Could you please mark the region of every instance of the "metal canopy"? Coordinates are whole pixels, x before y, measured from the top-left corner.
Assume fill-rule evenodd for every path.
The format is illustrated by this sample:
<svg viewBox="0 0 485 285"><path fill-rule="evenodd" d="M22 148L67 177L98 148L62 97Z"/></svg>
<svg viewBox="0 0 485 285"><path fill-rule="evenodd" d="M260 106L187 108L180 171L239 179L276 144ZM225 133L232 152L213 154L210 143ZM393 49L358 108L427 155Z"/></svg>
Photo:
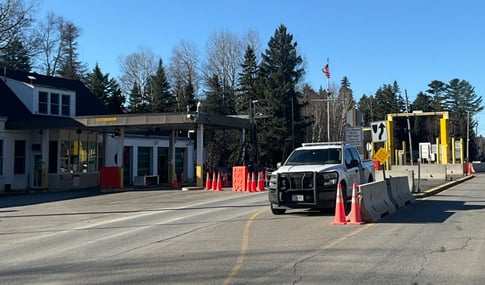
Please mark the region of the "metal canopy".
<svg viewBox="0 0 485 285"><path fill-rule="evenodd" d="M194 130L197 128L197 124L203 124L205 128L219 128L240 129L249 128L249 120L247 119L229 116L216 115L207 113L193 112L185 113L158 113L136 114L125 114L94 116L85 116L75 117L75 120L84 126L102 132L117 132L122 126L127 133L153 132L164 131L179 130L183 131Z"/></svg>

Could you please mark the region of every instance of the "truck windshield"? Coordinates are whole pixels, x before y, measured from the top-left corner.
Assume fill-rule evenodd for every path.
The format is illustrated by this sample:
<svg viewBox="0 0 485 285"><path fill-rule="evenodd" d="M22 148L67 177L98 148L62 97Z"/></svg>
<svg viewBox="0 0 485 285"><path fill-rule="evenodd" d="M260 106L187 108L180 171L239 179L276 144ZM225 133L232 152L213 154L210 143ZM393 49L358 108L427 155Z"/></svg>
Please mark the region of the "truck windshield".
<svg viewBox="0 0 485 285"><path fill-rule="evenodd" d="M311 165L334 164L341 164L341 149L302 149L300 150L295 150L286 161L285 165Z"/></svg>

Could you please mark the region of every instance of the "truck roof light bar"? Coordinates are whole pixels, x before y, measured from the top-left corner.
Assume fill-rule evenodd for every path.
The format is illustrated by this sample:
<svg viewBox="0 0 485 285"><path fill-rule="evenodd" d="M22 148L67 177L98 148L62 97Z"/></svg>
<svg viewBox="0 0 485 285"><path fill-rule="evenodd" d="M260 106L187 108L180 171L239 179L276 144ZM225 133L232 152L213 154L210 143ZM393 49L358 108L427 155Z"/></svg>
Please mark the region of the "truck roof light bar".
<svg viewBox="0 0 485 285"><path fill-rule="evenodd" d="M304 147L308 146L312 146L329 145L341 145L346 143L344 142L316 142L312 143L302 143L303 148Z"/></svg>

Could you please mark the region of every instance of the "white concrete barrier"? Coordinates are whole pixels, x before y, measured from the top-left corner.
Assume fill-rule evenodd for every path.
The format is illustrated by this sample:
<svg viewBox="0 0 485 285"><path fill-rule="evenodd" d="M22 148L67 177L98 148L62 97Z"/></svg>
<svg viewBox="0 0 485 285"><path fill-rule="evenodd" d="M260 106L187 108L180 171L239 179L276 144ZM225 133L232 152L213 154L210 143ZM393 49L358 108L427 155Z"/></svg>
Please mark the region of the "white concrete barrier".
<svg viewBox="0 0 485 285"><path fill-rule="evenodd" d="M392 213L396 211L396 208L390 199L388 194L386 181L380 181L359 185L359 191L361 194L361 209L362 219L367 222L374 222L380 219L384 216Z"/></svg>
<svg viewBox="0 0 485 285"><path fill-rule="evenodd" d="M409 185L409 181L408 176L401 176L399 177L390 177L388 185L388 191L390 199L397 208L400 208L415 201L415 197L411 193Z"/></svg>

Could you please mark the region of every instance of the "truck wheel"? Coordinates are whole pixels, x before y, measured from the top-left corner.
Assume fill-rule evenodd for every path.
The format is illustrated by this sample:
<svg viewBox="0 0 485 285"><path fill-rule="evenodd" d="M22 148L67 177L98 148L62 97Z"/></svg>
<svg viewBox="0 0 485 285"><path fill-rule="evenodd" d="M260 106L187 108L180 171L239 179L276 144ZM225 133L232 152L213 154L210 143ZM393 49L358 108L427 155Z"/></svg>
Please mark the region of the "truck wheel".
<svg viewBox="0 0 485 285"><path fill-rule="evenodd" d="M368 183L374 182L373 176L371 174L368 179Z"/></svg>
<svg viewBox="0 0 485 285"><path fill-rule="evenodd" d="M272 203L270 204L271 210L271 212L275 215L281 215L285 214L286 210L287 209L275 208L274 209L274 204Z"/></svg>

